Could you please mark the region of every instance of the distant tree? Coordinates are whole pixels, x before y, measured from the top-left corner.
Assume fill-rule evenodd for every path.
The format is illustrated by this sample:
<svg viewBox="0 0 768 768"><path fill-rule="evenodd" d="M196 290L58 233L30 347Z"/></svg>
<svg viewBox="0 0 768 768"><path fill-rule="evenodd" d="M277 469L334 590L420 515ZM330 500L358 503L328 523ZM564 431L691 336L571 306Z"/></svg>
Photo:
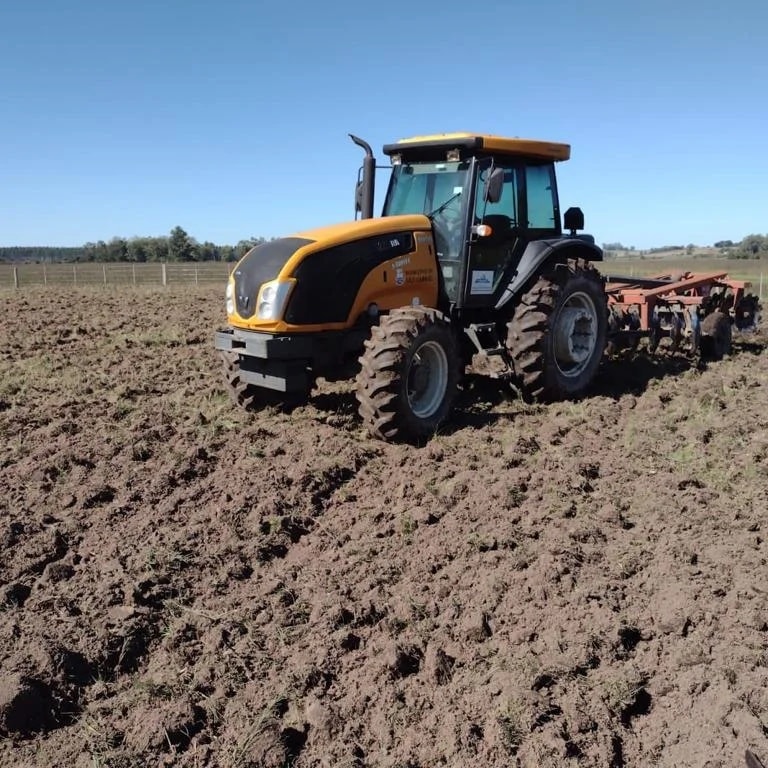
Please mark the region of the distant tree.
<svg viewBox="0 0 768 768"><path fill-rule="evenodd" d="M237 255L234 247L230 245L220 246L221 259L228 262L237 260Z"/></svg>
<svg viewBox="0 0 768 768"><path fill-rule="evenodd" d="M149 260L149 250L147 240L147 238L133 238L127 242L127 259L131 262L142 263Z"/></svg>
<svg viewBox="0 0 768 768"><path fill-rule="evenodd" d="M106 261L108 252L107 245L103 240L99 240L98 242L85 244L85 260L92 261Z"/></svg>
<svg viewBox="0 0 768 768"><path fill-rule="evenodd" d="M169 242L168 238L162 237L156 237L154 238L149 238L147 243L149 254L148 260L154 262L165 261L169 259Z"/></svg>
<svg viewBox="0 0 768 768"><path fill-rule="evenodd" d="M219 247L210 241L206 241L203 243L198 245L197 249L198 253L198 259L201 261L216 261L220 260Z"/></svg>
<svg viewBox="0 0 768 768"><path fill-rule="evenodd" d="M758 234L751 234L742 239L741 243L739 245L740 249L756 258L762 254L760 253L768 252L768 237Z"/></svg>
<svg viewBox="0 0 768 768"><path fill-rule="evenodd" d="M189 261L193 260L195 253L194 243L190 237L182 227L176 226L171 230L168 242L168 259L171 261Z"/></svg>
<svg viewBox="0 0 768 768"><path fill-rule="evenodd" d="M713 248L729 248L734 246L733 240L721 240L714 243Z"/></svg>
<svg viewBox="0 0 768 768"><path fill-rule="evenodd" d="M240 258L253 248L255 246L261 244L266 241L262 238L252 238L241 240L236 244L235 249L236 258Z"/></svg>
<svg viewBox="0 0 768 768"><path fill-rule="evenodd" d="M128 251L127 242L123 238L115 237L108 242L106 249L106 260L113 262L127 261Z"/></svg>

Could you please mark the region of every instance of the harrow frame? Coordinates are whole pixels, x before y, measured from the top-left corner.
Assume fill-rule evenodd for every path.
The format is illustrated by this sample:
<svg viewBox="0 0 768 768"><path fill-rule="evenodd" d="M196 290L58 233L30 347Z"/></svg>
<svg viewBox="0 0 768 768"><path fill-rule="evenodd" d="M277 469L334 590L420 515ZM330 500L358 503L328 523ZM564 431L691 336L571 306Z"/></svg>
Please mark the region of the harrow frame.
<svg viewBox="0 0 768 768"><path fill-rule="evenodd" d="M671 349L676 352L685 341L692 353L701 352L702 324L705 318L716 312L722 313L740 331L756 326L759 307L758 297L747 292L753 285L748 281L731 279L726 272L696 273L685 271L674 273L665 273L649 277L606 276L606 291L608 298L610 342L614 349L629 347L636 348L641 338L647 338L650 352L655 352L662 339L669 337Z"/></svg>

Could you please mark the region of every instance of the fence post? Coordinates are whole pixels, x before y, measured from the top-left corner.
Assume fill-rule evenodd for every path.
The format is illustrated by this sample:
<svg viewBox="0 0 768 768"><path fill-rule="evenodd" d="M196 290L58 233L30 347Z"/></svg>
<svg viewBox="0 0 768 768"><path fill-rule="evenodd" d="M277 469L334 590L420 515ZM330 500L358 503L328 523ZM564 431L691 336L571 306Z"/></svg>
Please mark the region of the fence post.
<svg viewBox="0 0 768 768"><path fill-rule="evenodd" d="M13 270L13 274L14 288L18 289L19 288L19 284L18 267L14 265Z"/></svg>
<svg viewBox="0 0 768 768"><path fill-rule="evenodd" d="M167 279L166 264L164 261L162 264L162 285L165 286L167 285Z"/></svg>
<svg viewBox="0 0 768 768"><path fill-rule="evenodd" d="M107 283L107 279L106 264L102 264L103 270L103 283L106 287Z"/></svg>
<svg viewBox="0 0 768 768"><path fill-rule="evenodd" d="M47 286L47 271L45 262L43 262L43 272L44 286Z"/></svg>
<svg viewBox="0 0 768 768"><path fill-rule="evenodd" d="M759 292L759 299L762 300L763 296L763 274L761 271L760 275Z"/></svg>
<svg viewBox="0 0 768 768"><path fill-rule="evenodd" d="M77 275L76 264L73 264L73 285L77 286Z"/></svg>
<svg viewBox="0 0 768 768"><path fill-rule="evenodd" d="M195 284L196 286L199 284L198 281L198 267L196 263L195 268Z"/></svg>
<svg viewBox="0 0 768 768"><path fill-rule="evenodd" d="M136 284L136 275L135 264L132 264L132 280L134 287Z"/></svg>

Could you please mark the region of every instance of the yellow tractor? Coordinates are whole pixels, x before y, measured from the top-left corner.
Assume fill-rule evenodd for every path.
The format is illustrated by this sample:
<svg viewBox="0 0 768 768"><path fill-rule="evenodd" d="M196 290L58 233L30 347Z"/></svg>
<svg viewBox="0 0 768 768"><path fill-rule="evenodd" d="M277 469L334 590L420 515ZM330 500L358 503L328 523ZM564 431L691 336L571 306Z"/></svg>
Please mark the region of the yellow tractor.
<svg viewBox="0 0 768 768"><path fill-rule="evenodd" d="M477 355L498 356L507 379L530 399L574 398L582 394L594 380L606 345L608 313L604 281L591 263L602 260L602 252L590 235L577 234L584 226L581 210L571 207L561 220L554 163L570 158L569 144L467 133L452 133L409 138L383 146L392 168L381 217L373 218L375 159L369 144L354 136L350 138L366 152L355 195L355 221L304 231L257 246L244 255L232 272L226 288L227 327L215 334L215 346L224 359L227 385L235 401L244 406L307 399L318 376L331 381L355 377L360 416L372 434L383 439L423 439L431 436L450 415L466 368Z"/></svg>

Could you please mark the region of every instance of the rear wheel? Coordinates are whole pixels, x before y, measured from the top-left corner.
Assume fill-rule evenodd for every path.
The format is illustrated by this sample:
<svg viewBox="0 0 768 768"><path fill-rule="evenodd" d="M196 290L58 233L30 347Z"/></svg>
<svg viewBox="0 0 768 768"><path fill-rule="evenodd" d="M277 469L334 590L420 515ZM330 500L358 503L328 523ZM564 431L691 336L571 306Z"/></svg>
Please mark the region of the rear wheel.
<svg viewBox="0 0 768 768"><path fill-rule="evenodd" d="M542 275L528 292L523 295L513 318L508 324L507 345L522 391L532 399L545 400L578 397L590 386L596 374L606 346L607 322L607 300L601 276L589 263L582 260L569 260L568 267L553 270Z"/></svg>
<svg viewBox="0 0 768 768"><path fill-rule="evenodd" d="M442 314L431 308L404 308L395 310L382 318L380 324L373 328L360 360L361 368L356 381L359 412L370 432L381 439L390 440L398 437L425 438L431 436L450 413L456 396L459 374L459 364L454 337L449 324Z"/></svg>
<svg viewBox="0 0 768 768"><path fill-rule="evenodd" d="M732 329L730 317L723 312L715 311L705 317L701 324L701 333L700 346L702 357L714 360L718 360L731 352L732 336Z"/></svg>

